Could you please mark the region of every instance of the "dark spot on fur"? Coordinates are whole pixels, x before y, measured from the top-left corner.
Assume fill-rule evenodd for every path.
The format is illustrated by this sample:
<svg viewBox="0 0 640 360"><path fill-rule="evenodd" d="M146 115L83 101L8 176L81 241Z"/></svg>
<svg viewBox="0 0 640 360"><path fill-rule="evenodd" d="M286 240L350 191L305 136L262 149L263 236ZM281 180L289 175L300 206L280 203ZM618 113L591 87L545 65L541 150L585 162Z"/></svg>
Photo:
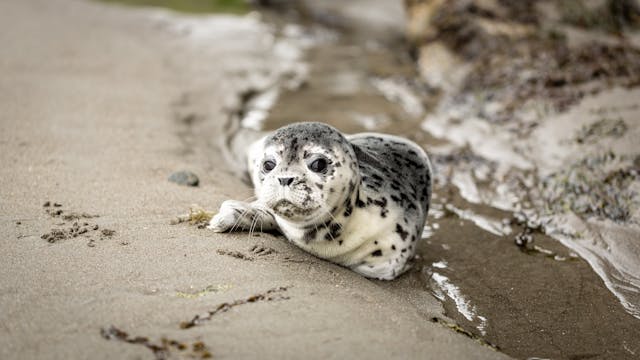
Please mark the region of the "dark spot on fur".
<svg viewBox="0 0 640 360"><path fill-rule="evenodd" d="M374 204L381 207L382 209L386 208L387 204L387 199L384 197L378 200L374 200L373 203Z"/></svg>
<svg viewBox="0 0 640 360"><path fill-rule="evenodd" d="M314 228L306 232L303 236L303 241L306 243L310 242L312 240L316 237L317 231L318 230Z"/></svg>
<svg viewBox="0 0 640 360"><path fill-rule="evenodd" d="M325 235L325 239L329 241L331 241L334 239L339 237L342 229L341 224L337 223L331 223L333 224L329 225L327 234Z"/></svg>
<svg viewBox="0 0 640 360"><path fill-rule="evenodd" d="M405 241L408 235L408 232L404 230L400 224L396 224L396 227L395 232L398 233L402 240Z"/></svg>
<svg viewBox="0 0 640 360"><path fill-rule="evenodd" d="M349 217L351 214L353 210L353 208L350 202L346 204L347 205L343 214L345 217Z"/></svg>
<svg viewBox="0 0 640 360"><path fill-rule="evenodd" d="M379 257L382 256L382 251L379 249L375 251L370 254L375 257Z"/></svg>

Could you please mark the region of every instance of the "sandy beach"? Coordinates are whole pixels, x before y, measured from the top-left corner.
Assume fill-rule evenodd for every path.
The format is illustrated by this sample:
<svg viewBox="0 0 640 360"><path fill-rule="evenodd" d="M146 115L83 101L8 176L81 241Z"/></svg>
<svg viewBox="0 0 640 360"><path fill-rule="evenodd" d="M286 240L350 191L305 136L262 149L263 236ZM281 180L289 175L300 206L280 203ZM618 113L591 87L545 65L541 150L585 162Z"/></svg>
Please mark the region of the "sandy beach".
<svg viewBox="0 0 640 360"><path fill-rule="evenodd" d="M158 356L207 358L383 358L486 359L507 357L430 319L446 319L441 304L411 275L394 282L371 281L302 252L281 239L263 234L218 235L183 224L170 226L170 220L197 204L213 210L226 198L244 199L251 195L250 188L239 183L211 139L222 130L226 118L225 99L244 87L243 73L273 66L262 38L263 24L250 17L214 16L209 19L221 41L195 42L198 34L184 35L163 11L137 11L85 1L12 0L0 2L0 240L3 255L0 270L0 359L150 359ZM201 177L199 187L184 187L166 180L171 173L186 168ZM236 304L187 330L179 325L226 304ZM132 339L137 336L149 338L133 345L116 339Z"/></svg>

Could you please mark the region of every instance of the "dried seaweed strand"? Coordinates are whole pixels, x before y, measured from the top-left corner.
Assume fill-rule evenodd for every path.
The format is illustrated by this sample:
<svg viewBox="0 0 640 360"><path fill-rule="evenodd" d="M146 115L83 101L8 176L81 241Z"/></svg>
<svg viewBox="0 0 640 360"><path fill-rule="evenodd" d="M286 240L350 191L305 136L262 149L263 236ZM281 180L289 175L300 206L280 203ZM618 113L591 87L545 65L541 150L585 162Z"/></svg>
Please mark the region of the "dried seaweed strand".
<svg viewBox="0 0 640 360"><path fill-rule="evenodd" d="M279 287L268 290L264 293L251 296L245 299L236 300L229 303L226 302L218 305L214 310L209 311L203 315L197 315L189 321L182 322L180 325L180 329L188 329L210 320L214 316L219 313L222 313L227 311L234 307L242 305L264 301L285 300L290 298L279 294L288 290L289 287Z"/></svg>
<svg viewBox="0 0 640 360"><path fill-rule="evenodd" d="M152 352L156 360L165 360L171 358L171 353L172 349L182 352L189 351L186 355L191 358L204 359L208 359L212 357L211 353L205 344L201 341L195 341L189 346L186 344L178 341L165 338L162 338L160 344L154 343L146 337L140 336L131 336L126 332L112 325L108 328L102 328L100 332L102 337L107 340L117 340L131 344L144 346Z"/></svg>

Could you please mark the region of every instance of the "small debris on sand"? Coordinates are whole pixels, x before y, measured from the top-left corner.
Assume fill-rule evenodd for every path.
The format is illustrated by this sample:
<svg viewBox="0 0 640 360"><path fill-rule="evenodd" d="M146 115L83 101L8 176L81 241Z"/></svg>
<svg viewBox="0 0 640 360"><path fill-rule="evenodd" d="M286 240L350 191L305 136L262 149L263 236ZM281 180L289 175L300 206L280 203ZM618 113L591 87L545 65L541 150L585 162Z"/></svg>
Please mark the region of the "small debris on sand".
<svg viewBox="0 0 640 360"><path fill-rule="evenodd" d="M199 183L199 179L197 175L190 171L179 171L171 174L168 178L169 181L176 183L180 185L196 187Z"/></svg>
<svg viewBox="0 0 640 360"><path fill-rule="evenodd" d="M188 358L201 359L207 359L212 358L212 354L205 343L199 340L193 341L190 345L186 342L179 341L162 337L159 343L152 342L148 337L142 336L131 336L126 332L114 326L107 328L102 328L100 331L101 336L107 340L116 340L135 345L141 345L152 351L156 360L162 360L174 358L176 354L172 354L172 351L177 351L184 356Z"/></svg>
<svg viewBox="0 0 640 360"><path fill-rule="evenodd" d="M67 231L60 229L52 229L50 232L42 235L41 238L48 241L50 243L54 243L68 238L69 236Z"/></svg>
<svg viewBox="0 0 640 360"><path fill-rule="evenodd" d="M250 248L250 253L251 252L256 255L261 256L265 256L277 253L277 251L272 248L263 246L261 245L254 245L254 246Z"/></svg>
<svg viewBox="0 0 640 360"><path fill-rule="evenodd" d="M77 221L81 219L90 219L99 217L99 215L93 215L86 213L81 213L71 212L63 215L63 209L46 209L45 211L53 218L62 218L63 221L74 221L69 227L66 222L58 223L54 225L62 228L53 228L49 233L41 234L41 238L51 243L55 243L59 241L82 236L89 239L87 246L91 247L95 247L95 241L97 236L101 240L112 237L115 233L115 230L103 229L98 233L100 227L96 224L91 224L86 221ZM52 203L48 201L42 206L47 208L52 207L61 207L61 203Z"/></svg>
<svg viewBox="0 0 640 360"><path fill-rule="evenodd" d="M97 218L100 215L94 215L86 213L70 213L62 216L63 220L68 221L83 219Z"/></svg>
<svg viewBox="0 0 640 360"><path fill-rule="evenodd" d="M222 249L218 249L216 252L220 255L224 255L247 261L254 261L255 259L240 252L236 251L226 250Z"/></svg>
<svg viewBox="0 0 640 360"><path fill-rule="evenodd" d="M101 232L102 235L106 237L110 237L114 235L116 231L108 229L103 229Z"/></svg>
<svg viewBox="0 0 640 360"><path fill-rule="evenodd" d="M192 320L180 323L180 329L188 329L201 324L205 321L211 320L214 315L227 311L234 307L251 303L254 303L262 301L267 301L286 300L290 298L281 294L287 291L291 286L281 287L270 289L264 293L251 296L245 299L236 300L229 303L226 302L218 305L214 310L209 311L204 314L195 316Z"/></svg>
<svg viewBox="0 0 640 360"><path fill-rule="evenodd" d="M209 222L215 213L207 210L196 204L195 204L190 207L188 214L181 215L175 218L170 221L170 225L175 225L186 222L189 222L190 225L194 225L199 228L203 228L207 226Z"/></svg>

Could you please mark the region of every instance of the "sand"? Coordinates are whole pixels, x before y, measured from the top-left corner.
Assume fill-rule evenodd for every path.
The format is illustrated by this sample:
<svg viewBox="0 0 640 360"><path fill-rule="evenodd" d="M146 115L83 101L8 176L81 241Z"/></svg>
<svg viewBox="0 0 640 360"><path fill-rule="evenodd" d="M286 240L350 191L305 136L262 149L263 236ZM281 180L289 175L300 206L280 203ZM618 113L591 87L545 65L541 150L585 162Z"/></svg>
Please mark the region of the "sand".
<svg viewBox="0 0 640 360"><path fill-rule="evenodd" d="M0 359L151 358L167 355L160 350L152 351L145 344L161 344L162 336L177 342L165 346L172 357L187 356L225 358L437 358L501 358L506 356L430 320L435 316L444 319L440 305L411 275L394 282L372 281L306 254L275 236L260 234L219 235L187 224L170 225L170 220L196 203L213 210L226 198L246 199L252 192L226 169L220 153L195 144L221 132L226 118L225 99L243 86L242 73L270 63L261 39L262 27L254 18L213 17L219 37L203 46L171 25L164 13L119 8L85 1L7 0L0 3L0 239L3 254L0 269ZM188 169L200 175L200 187L182 187L166 180L173 171ZM73 227L89 230L51 243L40 237L56 228L69 233ZM116 340L118 333L111 326L148 340L133 345ZM199 315L211 318L187 330L179 325ZM98 215L76 219L50 215L56 212ZM189 350L178 350L178 343L190 346ZM224 310L208 316L225 302ZM237 252L253 260L233 256Z"/></svg>

